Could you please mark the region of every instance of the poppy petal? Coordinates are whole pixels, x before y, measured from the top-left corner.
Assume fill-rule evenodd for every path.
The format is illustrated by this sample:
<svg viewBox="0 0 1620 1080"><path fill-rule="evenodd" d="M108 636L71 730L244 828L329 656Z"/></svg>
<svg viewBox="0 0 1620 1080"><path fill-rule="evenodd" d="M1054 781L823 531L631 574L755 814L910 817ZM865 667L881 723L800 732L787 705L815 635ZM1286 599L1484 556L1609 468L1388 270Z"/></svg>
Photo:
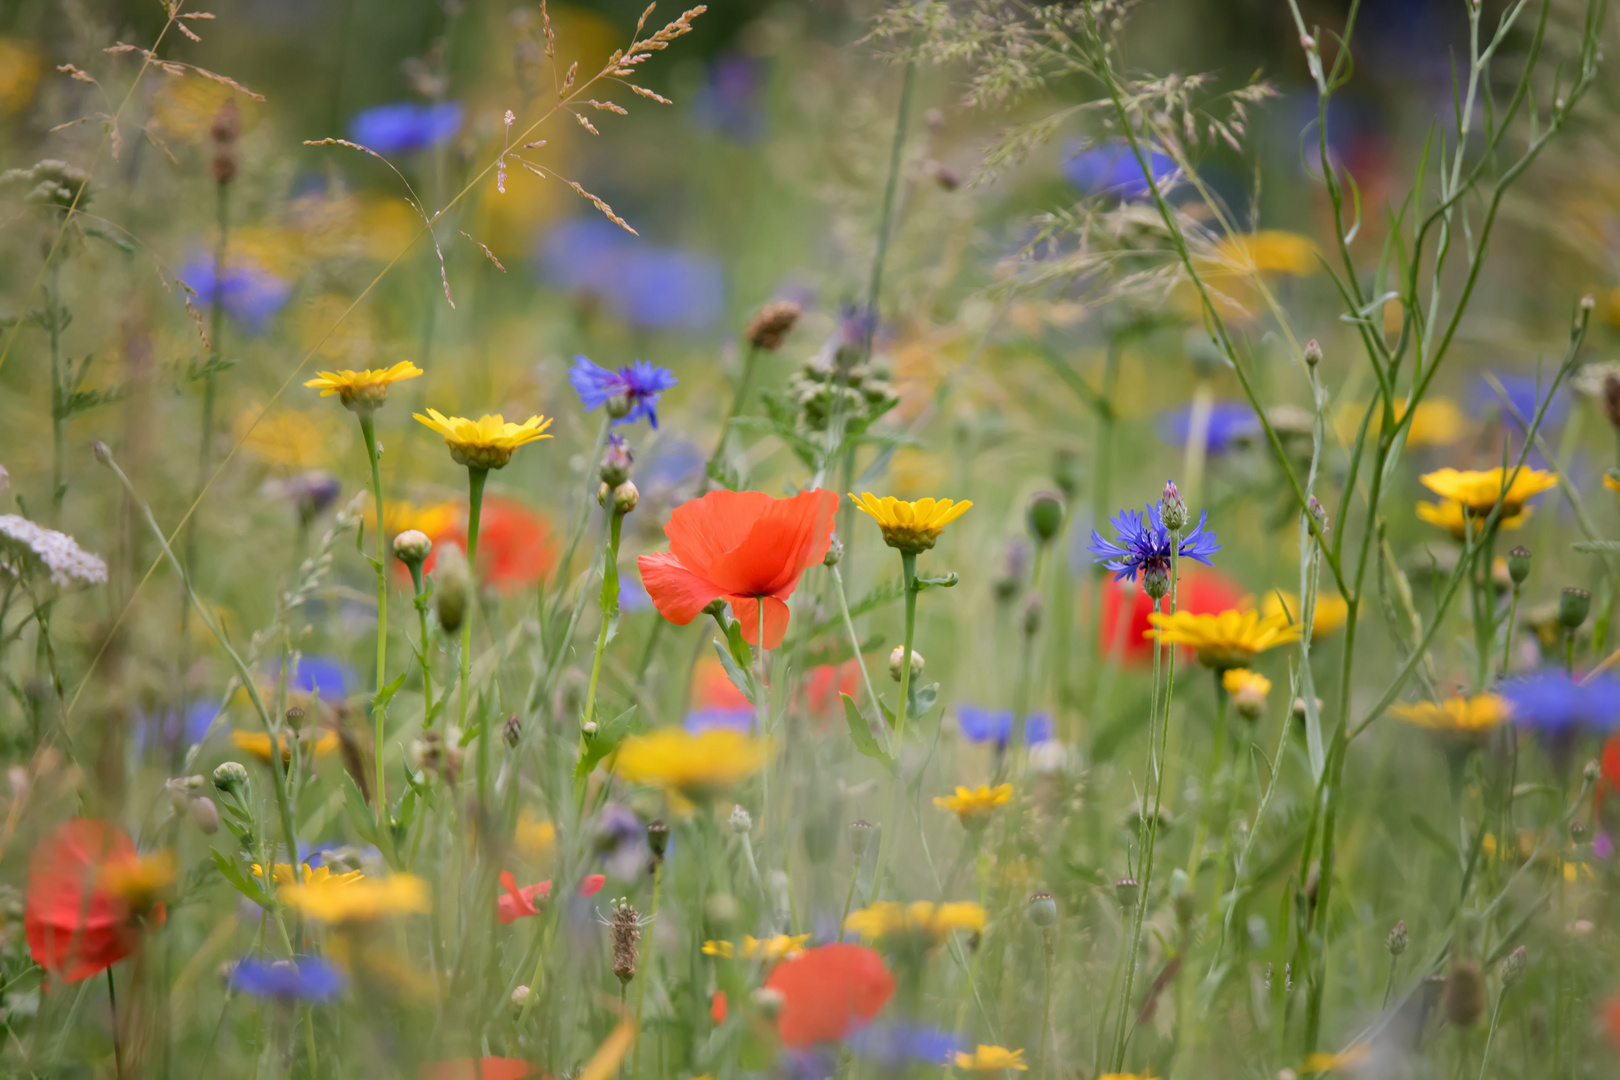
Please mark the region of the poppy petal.
<svg viewBox="0 0 1620 1080"><path fill-rule="evenodd" d="M710 602L722 595L724 591L686 567L674 554L674 552L643 555L637 559L644 585L656 608L664 618L678 625L687 625L697 617Z"/></svg>
<svg viewBox="0 0 1620 1080"><path fill-rule="evenodd" d="M682 565L698 575L709 576L713 563L745 542L758 518L775 500L761 492L716 490L674 509L664 531L670 542L670 551Z"/></svg>
<svg viewBox="0 0 1620 1080"><path fill-rule="evenodd" d="M759 598L748 596L733 596L728 598L734 615L738 622L742 637L749 645L758 645L760 603L764 603L764 649L773 651L782 644L789 622L790 613L787 604L774 596L766 596Z"/></svg>

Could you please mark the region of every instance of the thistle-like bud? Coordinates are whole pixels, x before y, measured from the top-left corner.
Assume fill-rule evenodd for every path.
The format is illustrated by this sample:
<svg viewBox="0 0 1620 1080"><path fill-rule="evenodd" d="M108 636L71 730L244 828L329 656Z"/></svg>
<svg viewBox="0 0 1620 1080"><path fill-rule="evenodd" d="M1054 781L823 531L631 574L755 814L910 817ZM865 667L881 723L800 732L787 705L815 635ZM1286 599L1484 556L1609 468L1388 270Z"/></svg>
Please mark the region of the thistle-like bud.
<svg viewBox="0 0 1620 1080"><path fill-rule="evenodd" d="M640 917L635 908L625 899L621 899L617 905L610 926L610 934L612 945L612 970L623 985L634 979L636 972L636 947L641 935Z"/></svg>
<svg viewBox="0 0 1620 1080"><path fill-rule="evenodd" d="M898 646L890 653L888 668L892 679L896 682L901 681L905 659L905 646ZM910 658L911 675L913 679L919 677L925 669L925 661L921 653L913 649Z"/></svg>
<svg viewBox="0 0 1620 1080"><path fill-rule="evenodd" d="M1304 351L1304 358L1307 364L1313 367L1320 363L1323 358L1323 352L1321 347L1316 339L1310 339L1306 345Z"/></svg>
<svg viewBox="0 0 1620 1080"><path fill-rule="evenodd" d="M1525 973L1528 964L1527 951L1526 947L1521 945L1513 950L1501 963L1499 972L1504 988L1510 988L1520 981Z"/></svg>
<svg viewBox="0 0 1620 1080"><path fill-rule="evenodd" d="M1510 578L1515 586L1522 585L1527 579L1531 569L1532 557L1531 551L1523 545L1517 545L1509 552L1507 558L1507 564Z"/></svg>
<svg viewBox="0 0 1620 1080"><path fill-rule="evenodd" d="M220 817L216 804L205 796L191 800L190 809L191 816L198 827L204 834L211 835L217 832L220 824Z"/></svg>
<svg viewBox="0 0 1620 1080"><path fill-rule="evenodd" d="M745 336L753 347L767 351L774 351L780 347L801 316L801 306L791 301L773 301L760 308L752 317L746 327Z"/></svg>
<svg viewBox="0 0 1620 1080"><path fill-rule="evenodd" d="M1165 528L1173 533L1178 533L1186 527L1189 519L1188 509L1173 481L1168 481L1161 497L1159 510L1162 522Z"/></svg>
<svg viewBox="0 0 1620 1080"><path fill-rule="evenodd" d="M615 512L621 515L628 514L636 508L639 502L639 492L636 486L632 481L627 480L614 488L614 506Z"/></svg>
<svg viewBox="0 0 1620 1080"><path fill-rule="evenodd" d="M1038 593L1032 592L1026 598L1024 604L1022 622L1023 633L1028 637L1033 637L1039 630L1042 620L1044 605L1041 597Z"/></svg>
<svg viewBox="0 0 1620 1080"><path fill-rule="evenodd" d="M458 632L466 612L471 590L470 573L464 552L459 545L447 544L442 547L436 560L434 598L439 621L446 634L453 635Z"/></svg>
<svg viewBox="0 0 1620 1080"><path fill-rule="evenodd" d="M1312 495L1307 498L1307 511L1317 527L1321 535L1325 538L1330 532L1330 524L1327 512L1316 496Z"/></svg>
<svg viewBox="0 0 1620 1080"><path fill-rule="evenodd" d="M748 834L752 827L752 819L748 811L740 805L735 805L729 817L729 826L736 833L740 835Z"/></svg>
<svg viewBox="0 0 1620 1080"><path fill-rule="evenodd" d="M1472 959L1458 958L1453 961L1446 977L1443 994L1443 1005L1445 1018L1452 1026L1463 1028L1471 1027L1477 1024L1483 1011L1485 994L1484 981L1479 964Z"/></svg>
<svg viewBox="0 0 1620 1080"><path fill-rule="evenodd" d="M1588 784L1594 784L1602 777L1602 770L1598 761L1594 759L1588 761L1583 769L1583 779Z"/></svg>
<svg viewBox="0 0 1620 1080"><path fill-rule="evenodd" d="M634 402L628 394L620 393L614 395L607 400L603 408L607 416L613 419L621 419L627 416L633 410Z"/></svg>
<svg viewBox="0 0 1620 1080"><path fill-rule="evenodd" d="M858 819L849 825L851 851L857 863L863 858L877 835L879 829L874 824L863 819Z"/></svg>
<svg viewBox="0 0 1620 1080"><path fill-rule="evenodd" d="M1573 587L1567 587L1562 590L1559 603L1558 619L1560 626L1569 631L1577 630L1585 621L1589 612L1591 599L1590 592L1584 589Z"/></svg>
<svg viewBox="0 0 1620 1080"><path fill-rule="evenodd" d="M521 739L522 731L522 722L517 713L512 713L503 724L503 738L509 747L516 749Z"/></svg>
<svg viewBox="0 0 1620 1080"><path fill-rule="evenodd" d="M1049 543L1055 539L1062 530L1064 517L1064 503L1062 498L1057 492L1043 491L1032 496L1026 511L1026 520L1030 534L1041 544Z"/></svg>
<svg viewBox="0 0 1620 1080"><path fill-rule="evenodd" d="M1401 919L1392 929L1386 939L1386 947L1392 956L1397 957L1405 952L1409 944L1409 937L1405 922Z"/></svg>
<svg viewBox="0 0 1620 1080"><path fill-rule="evenodd" d="M656 819L646 827L646 836L649 847L655 860L662 860L667 849L670 833L669 826L661 819Z"/></svg>
<svg viewBox="0 0 1620 1080"><path fill-rule="evenodd" d="M96 460L104 465L112 463L112 453L110 447L104 442L100 440L95 440L92 444L92 453Z"/></svg>
<svg viewBox="0 0 1620 1080"><path fill-rule="evenodd" d="M628 480L634 460L633 451L622 435L610 435L599 469L599 480L610 488L616 488Z"/></svg>
<svg viewBox="0 0 1620 1080"><path fill-rule="evenodd" d="M1581 298L1580 305L1582 311L1589 312L1595 309L1595 297L1591 294L1586 294Z"/></svg>
<svg viewBox="0 0 1620 1080"><path fill-rule="evenodd" d="M1041 890L1030 897L1027 910L1030 921L1043 929L1048 928L1055 924L1058 914L1056 902L1051 894Z"/></svg>
<svg viewBox="0 0 1620 1080"><path fill-rule="evenodd" d="M240 763L233 761L227 761L215 768L213 775L214 785L222 791L239 796L246 792L249 780L246 768Z"/></svg>
<svg viewBox="0 0 1620 1080"><path fill-rule="evenodd" d="M831 567L837 566L842 558L844 548L841 541L834 535L822 563L826 566Z"/></svg>
<svg viewBox="0 0 1620 1080"><path fill-rule="evenodd" d="M1123 878L1115 881L1113 886L1116 899L1123 911L1131 911L1136 908L1140 897L1140 882L1133 878Z"/></svg>
<svg viewBox="0 0 1620 1080"><path fill-rule="evenodd" d="M1189 877L1185 870L1178 867L1172 872L1169 890L1173 906L1178 922L1184 925L1190 922L1196 910L1196 895L1191 887Z"/></svg>
<svg viewBox="0 0 1620 1080"><path fill-rule="evenodd" d="M432 551L432 541L426 534L418 530L413 529L398 533L393 543L393 550L396 558L407 566L413 568L422 564Z"/></svg>

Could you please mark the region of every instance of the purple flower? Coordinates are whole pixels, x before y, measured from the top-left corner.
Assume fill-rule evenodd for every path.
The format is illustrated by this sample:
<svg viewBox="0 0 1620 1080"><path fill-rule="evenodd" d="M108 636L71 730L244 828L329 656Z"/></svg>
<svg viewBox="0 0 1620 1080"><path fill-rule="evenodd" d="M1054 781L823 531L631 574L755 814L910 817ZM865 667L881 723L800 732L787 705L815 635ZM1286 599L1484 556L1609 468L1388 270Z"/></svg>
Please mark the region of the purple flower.
<svg viewBox="0 0 1620 1080"><path fill-rule="evenodd" d="M1133 510L1124 510L1110 520L1118 536L1112 541L1106 540L1093 529L1090 547L1095 560L1115 572L1115 580L1136 580L1138 573L1153 570L1168 572L1171 560L1171 542L1169 532L1163 525L1157 504L1148 503L1146 517ZM1201 510L1198 525L1180 540L1179 556L1212 566L1209 557L1221 549L1215 533L1205 531L1207 513Z"/></svg>
<svg viewBox="0 0 1620 1080"><path fill-rule="evenodd" d="M1532 374L1492 372L1505 394L1506 401L1482 374L1479 378L1470 397L1470 404L1475 415L1493 411L1500 414L1505 422L1522 431L1533 422L1542 403L1547 402L1546 413L1537 432L1544 435L1558 427L1566 417L1569 410L1568 396L1562 393L1548 401L1553 385L1553 374L1547 373L1540 380Z"/></svg>
<svg viewBox="0 0 1620 1080"><path fill-rule="evenodd" d="M234 258L228 261L216 282L213 256L199 256L188 261L179 272L178 278L195 292L194 306L205 309L214 303L216 295L225 312L255 335L262 333L267 322L280 312L290 297L293 285L263 268L257 261Z"/></svg>
<svg viewBox="0 0 1620 1080"><path fill-rule="evenodd" d="M183 717L175 710L156 715L138 712L134 733L134 748L137 756L141 755L149 745L173 746L183 738L185 746L202 742L214 720L221 712L220 702L212 699L201 699L191 705Z"/></svg>
<svg viewBox="0 0 1620 1080"><path fill-rule="evenodd" d="M651 329L702 330L712 325L723 313L725 294L723 270L718 260L688 250L651 244L600 218L578 218L551 229L542 242L537 265L542 276L553 286L598 297L634 326Z"/></svg>
<svg viewBox="0 0 1620 1080"><path fill-rule="evenodd" d="M608 872L617 879L633 880L651 853L646 841L646 828L634 813L622 805L609 803L601 811L595 829L594 842L596 850L603 858Z"/></svg>
<svg viewBox="0 0 1620 1080"><path fill-rule="evenodd" d="M1150 189L1137 160L1129 145L1123 142L1111 142L1086 148L1074 142L1067 147L1062 169L1066 178L1086 193L1092 195L1114 195L1126 200L1141 198L1149 193ZM1155 151L1147 155L1156 185L1175 175L1176 169L1173 159Z"/></svg>
<svg viewBox="0 0 1620 1080"><path fill-rule="evenodd" d="M658 428L656 408L661 392L677 385L677 380L670 371L640 359L616 371L603 368L583 356L577 356L568 373L570 383L578 394L586 411L593 411L617 397L624 397L631 403L628 413L614 420L614 425L629 424L645 417L654 430Z"/></svg>
<svg viewBox="0 0 1620 1080"><path fill-rule="evenodd" d="M429 105L401 102L376 107L358 113L350 122L350 136L353 141L385 156L422 150L440 145L454 137L461 127L464 116L463 106L457 102L445 102Z"/></svg>
<svg viewBox="0 0 1620 1080"><path fill-rule="evenodd" d="M341 993L347 981L343 973L333 962L314 957L306 957L296 961L274 961L245 957L234 966L229 979L230 989L260 997L273 998L289 1002L295 999L311 1001L327 1001Z"/></svg>
<svg viewBox="0 0 1620 1080"><path fill-rule="evenodd" d="M995 743L1003 747L1010 741L1014 723L1014 716L1011 710L996 711L969 705L958 705L957 710L958 727L963 737L974 743ZM1025 744L1033 745L1045 742L1051 739L1052 725L1050 716L1040 713L1028 715L1025 724Z"/></svg>
<svg viewBox="0 0 1620 1080"><path fill-rule="evenodd" d="M693 100L692 115L694 125L703 130L715 131L743 144L756 142L765 132L767 118L761 103L762 63L748 56L734 54L719 57L710 64L705 84L699 88Z"/></svg>
<svg viewBox="0 0 1620 1080"><path fill-rule="evenodd" d="M706 708L690 711L683 720L683 727L688 733L696 735L711 730L723 730L747 733L752 731L755 723L755 712L748 708Z"/></svg>
<svg viewBox="0 0 1620 1080"><path fill-rule="evenodd" d="M873 1023L859 1029L844 1040L854 1054L873 1061L890 1070L899 1070L913 1063L934 1066L950 1063L964 1044L958 1035L936 1028L903 1023Z"/></svg>
<svg viewBox="0 0 1620 1080"><path fill-rule="evenodd" d="M1219 401L1213 403L1209 416L1206 435L1206 447L1209 454L1222 454L1239 442L1255 438L1262 429L1254 410L1245 402ZM1193 407L1189 405L1161 413L1158 418L1159 437L1168 444L1185 448L1191 437Z"/></svg>
<svg viewBox="0 0 1620 1080"><path fill-rule="evenodd" d="M1584 684L1574 681L1561 672L1550 670L1501 683L1496 690L1510 704L1514 721L1555 735L1580 729L1606 731L1620 725L1620 676L1604 673L1592 678Z"/></svg>

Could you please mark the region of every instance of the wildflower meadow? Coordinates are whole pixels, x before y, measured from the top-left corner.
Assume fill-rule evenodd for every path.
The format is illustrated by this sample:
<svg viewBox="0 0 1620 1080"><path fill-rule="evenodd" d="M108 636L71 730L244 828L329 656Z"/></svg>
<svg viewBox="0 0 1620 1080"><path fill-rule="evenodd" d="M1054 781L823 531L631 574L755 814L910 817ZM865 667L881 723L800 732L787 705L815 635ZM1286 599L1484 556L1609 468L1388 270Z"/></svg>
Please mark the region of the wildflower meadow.
<svg viewBox="0 0 1620 1080"><path fill-rule="evenodd" d="M0 1077L159 1079L702 1080L1027 1076L1035 1080L1564 1079L1620 1076L1620 87L1606 0L725 0L684 9L609 0L5 0L0 29Z"/></svg>

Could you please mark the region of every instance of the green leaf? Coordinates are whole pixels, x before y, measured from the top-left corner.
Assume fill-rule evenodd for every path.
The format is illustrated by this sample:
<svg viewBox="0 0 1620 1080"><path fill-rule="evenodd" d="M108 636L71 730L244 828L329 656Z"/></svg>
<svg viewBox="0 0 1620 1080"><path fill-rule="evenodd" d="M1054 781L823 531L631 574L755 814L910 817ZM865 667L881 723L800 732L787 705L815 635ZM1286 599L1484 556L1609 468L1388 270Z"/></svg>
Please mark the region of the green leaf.
<svg viewBox="0 0 1620 1080"><path fill-rule="evenodd" d="M880 748L867 721L861 713L852 698L846 693L840 692L847 725L856 749L861 754L879 762L892 774L896 769L896 761Z"/></svg>
<svg viewBox="0 0 1620 1080"><path fill-rule="evenodd" d="M237 891L262 907L271 907L271 898L266 892L250 881L232 859L213 849L211 854L215 863L222 875Z"/></svg>
<svg viewBox="0 0 1620 1080"><path fill-rule="evenodd" d="M879 699L878 704L884 718L890 729L894 728L897 722L895 714Z"/></svg>
<svg viewBox="0 0 1620 1080"><path fill-rule="evenodd" d="M1620 553L1620 541L1611 540L1578 541L1571 545L1573 550L1581 553L1592 554L1605 554Z"/></svg>
<svg viewBox="0 0 1620 1080"><path fill-rule="evenodd" d="M740 490L742 483L741 477L737 470L728 466L719 460L710 460L707 465L706 470L708 477L726 489L734 491Z"/></svg>
<svg viewBox="0 0 1620 1080"><path fill-rule="evenodd" d="M342 770L344 787L345 807L358 835L368 843L375 845L377 841L373 815L354 779L347 770Z"/></svg>
<svg viewBox="0 0 1620 1080"><path fill-rule="evenodd" d="M919 576L914 579L916 591L920 592L932 587L951 588L959 583L959 575L953 572L936 577L929 577Z"/></svg>
<svg viewBox="0 0 1620 1080"><path fill-rule="evenodd" d="M599 724L596 734L582 734L583 751L576 764L575 779L582 782L595 768L598 763L615 750L629 728L636 706L632 705L612 720L604 724Z"/></svg>
<svg viewBox="0 0 1620 1080"><path fill-rule="evenodd" d="M939 684L935 683L924 686L911 688L911 708L909 714L911 718L916 719L922 717L933 707L937 700Z"/></svg>
<svg viewBox="0 0 1620 1080"><path fill-rule="evenodd" d="M744 695L751 704L757 705L754 696L751 681L733 657L718 641L713 641L714 647L720 659L730 682ZM740 631L736 630L737 624L733 622L727 632L737 632L737 639L744 650L748 647L740 641Z"/></svg>
<svg viewBox="0 0 1620 1080"><path fill-rule="evenodd" d="M380 711L385 711L392 699L403 685L407 673L402 671L397 677L381 688L373 698L372 707L374 714Z"/></svg>

